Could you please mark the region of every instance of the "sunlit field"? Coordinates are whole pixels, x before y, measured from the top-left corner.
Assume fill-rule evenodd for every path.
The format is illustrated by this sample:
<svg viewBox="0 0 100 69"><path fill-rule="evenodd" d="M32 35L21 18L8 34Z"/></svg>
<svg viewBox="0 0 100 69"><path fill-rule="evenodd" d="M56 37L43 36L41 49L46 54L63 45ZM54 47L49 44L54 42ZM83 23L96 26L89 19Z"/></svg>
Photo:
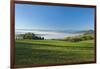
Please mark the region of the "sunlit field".
<svg viewBox="0 0 100 69"><path fill-rule="evenodd" d="M61 41L59 40L15 40L15 64L18 65L29 65L31 64L36 65L43 64L41 65L45 64L43 65L48 64L62 64L77 63L86 62L90 62L94 61L94 44L93 40L82 41L76 42Z"/></svg>

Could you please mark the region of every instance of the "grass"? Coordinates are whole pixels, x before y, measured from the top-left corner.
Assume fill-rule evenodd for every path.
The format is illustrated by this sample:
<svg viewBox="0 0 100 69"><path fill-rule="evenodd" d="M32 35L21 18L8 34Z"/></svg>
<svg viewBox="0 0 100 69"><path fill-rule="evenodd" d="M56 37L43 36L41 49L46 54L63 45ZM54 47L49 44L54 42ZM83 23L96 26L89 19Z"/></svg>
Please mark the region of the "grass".
<svg viewBox="0 0 100 69"><path fill-rule="evenodd" d="M16 40L15 43L15 64L18 65L26 65L35 64L33 65L42 64L63 64L74 63L83 62L94 61L94 45L93 40L84 41L76 42L58 41L60 40Z"/></svg>

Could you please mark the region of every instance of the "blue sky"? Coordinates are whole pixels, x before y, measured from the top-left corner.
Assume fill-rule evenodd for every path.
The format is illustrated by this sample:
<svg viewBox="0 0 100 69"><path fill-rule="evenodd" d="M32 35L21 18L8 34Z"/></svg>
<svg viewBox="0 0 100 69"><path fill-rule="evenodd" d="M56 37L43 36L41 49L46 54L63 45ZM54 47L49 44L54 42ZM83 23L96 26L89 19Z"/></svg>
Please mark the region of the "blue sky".
<svg viewBox="0 0 100 69"><path fill-rule="evenodd" d="M15 29L39 29L54 30L86 30L93 29L94 27L94 8L85 8L73 7L57 6L52 6L36 5L20 4L16 4L15 7Z"/></svg>

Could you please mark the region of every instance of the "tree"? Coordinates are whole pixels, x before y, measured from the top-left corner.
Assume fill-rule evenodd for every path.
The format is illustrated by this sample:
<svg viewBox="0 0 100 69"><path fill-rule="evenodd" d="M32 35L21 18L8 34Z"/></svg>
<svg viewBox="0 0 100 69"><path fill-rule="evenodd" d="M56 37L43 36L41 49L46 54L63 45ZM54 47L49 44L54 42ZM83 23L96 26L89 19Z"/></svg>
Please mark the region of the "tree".
<svg viewBox="0 0 100 69"><path fill-rule="evenodd" d="M33 39L35 36L35 34L31 33L26 33L24 34L23 35L23 39Z"/></svg>
<svg viewBox="0 0 100 69"><path fill-rule="evenodd" d="M23 33L23 37L22 35L23 39L31 39L38 40L36 39L43 40L44 40L44 37L41 37L37 36L33 33L25 33L24 35Z"/></svg>

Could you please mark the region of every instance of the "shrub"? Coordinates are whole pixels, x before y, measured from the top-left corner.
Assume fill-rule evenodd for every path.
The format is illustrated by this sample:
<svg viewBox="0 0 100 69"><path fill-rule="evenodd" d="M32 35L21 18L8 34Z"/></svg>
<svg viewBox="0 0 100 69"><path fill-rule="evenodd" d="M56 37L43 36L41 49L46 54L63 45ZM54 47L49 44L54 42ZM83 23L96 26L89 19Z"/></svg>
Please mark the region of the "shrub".
<svg viewBox="0 0 100 69"><path fill-rule="evenodd" d="M93 40L94 39L94 35L92 34L84 34L82 35L69 37L65 37L64 40L74 42L76 42L84 40Z"/></svg>
<svg viewBox="0 0 100 69"><path fill-rule="evenodd" d="M90 40L94 39L94 36L92 35L83 35L81 36L82 40Z"/></svg>
<svg viewBox="0 0 100 69"><path fill-rule="evenodd" d="M66 37L65 40L68 41L74 42L81 41L81 38L77 36L72 36L74 37Z"/></svg>

